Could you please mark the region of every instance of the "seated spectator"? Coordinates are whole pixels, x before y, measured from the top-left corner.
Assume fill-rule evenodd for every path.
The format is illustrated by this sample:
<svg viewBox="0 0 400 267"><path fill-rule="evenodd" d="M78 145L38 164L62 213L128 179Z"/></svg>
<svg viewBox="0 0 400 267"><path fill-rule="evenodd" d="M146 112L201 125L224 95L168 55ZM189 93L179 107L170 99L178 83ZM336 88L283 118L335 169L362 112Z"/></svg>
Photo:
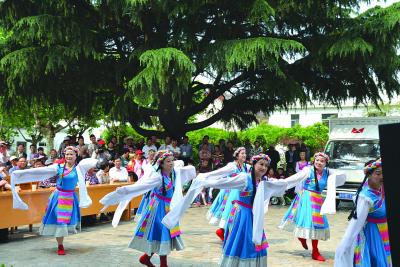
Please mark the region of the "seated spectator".
<svg viewBox="0 0 400 267"><path fill-rule="evenodd" d="M203 188L201 192L197 197L195 201L196 201L196 205L198 208L201 204L201 199L203 202L204 206L212 204L210 199L206 199L209 197L208 190L210 189L206 188ZM200 165L198 169L198 173L204 173L212 171L212 169L211 165L209 161L201 161Z"/></svg>
<svg viewBox="0 0 400 267"><path fill-rule="evenodd" d="M223 162L224 156L221 151L219 145L215 145L214 148L214 154L213 152L212 157L213 169L215 170L221 168L223 166Z"/></svg>
<svg viewBox="0 0 400 267"><path fill-rule="evenodd" d="M180 159L184 161L185 165L188 165L188 161L193 158L193 149L192 145L187 142L189 142L189 138L188 136L184 136L182 142L181 146L180 144L181 157Z"/></svg>
<svg viewBox="0 0 400 267"><path fill-rule="evenodd" d="M121 160L118 158L114 160L115 167L114 165L114 167L110 169L109 174L110 178L110 182L124 182L128 181L128 172L126 168L121 166Z"/></svg>
<svg viewBox="0 0 400 267"><path fill-rule="evenodd" d="M22 157L20 158L19 158L16 166L11 168L9 171L9 173L10 175L13 171L18 170L22 170L27 168L27 162L26 158Z"/></svg>
<svg viewBox="0 0 400 267"><path fill-rule="evenodd" d="M5 179L8 175L8 174L5 167L0 167L0 189L5 190L11 190L11 186Z"/></svg>
<svg viewBox="0 0 400 267"><path fill-rule="evenodd" d="M181 151L179 146L177 146L178 141L177 140L176 138L172 138L172 141L170 149L172 151L175 158L175 159L179 159L181 154Z"/></svg>
<svg viewBox="0 0 400 267"><path fill-rule="evenodd" d="M144 138L140 138L137 143L136 145L136 149L138 150L142 150L145 144Z"/></svg>
<svg viewBox="0 0 400 267"><path fill-rule="evenodd" d="M19 144L17 147L17 151L15 152L15 156L18 158L23 157L27 158L27 155L25 151L25 147L24 144Z"/></svg>
<svg viewBox="0 0 400 267"><path fill-rule="evenodd" d="M171 141L171 137L170 136L166 136L165 139L165 143L160 146L158 150L160 151L163 150L167 150L172 151Z"/></svg>
<svg viewBox="0 0 400 267"><path fill-rule="evenodd" d="M231 141L228 141L226 145L226 147L223 153L224 155L224 165L228 164L228 163L233 161L233 151L234 153L233 144Z"/></svg>
<svg viewBox="0 0 400 267"><path fill-rule="evenodd" d="M103 139L99 139L97 143L98 143L98 147L93 153L91 157L91 158L96 159L104 159L110 161L111 157L111 156L105 147L105 142Z"/></svg>
<svg viewBox="0 0 400 267"><path fill-rule="evenodd" d="M39 147L37 151L37 156L43 158L45 160L47 159L47 155L44 153L44 149L43 147Z"/></svg>
<svg viewBox="0 0 400 267"><path fill-rule="evenodd" d="M91 157L95 151L96 149L97 151L98 145L98 144L96 140L96 136L92 134L91 133L90 138L91 143L87 146L88 148L88 153L90 156Z"/></svg>
<svg viewBox="0 0 400 267"><path fill-rule="evenodd" d="M147 160L143 158L143 154L144 154L142 150L136 150L135 154L136 156L134 167L135 168L133 168L138 180L144 175L144 167L147 163Z"/></svg>
<svg viewBox="0 0 400 267"><path fill-rule="evenodd" d="M277 169L277 173L276 178L279 179L284 179L286 178L284 170L282 167L280 167Z"/></svg>
<svg viewBox="0 0 400 267"><path fill-rule="evenodd" d="M142 150L144 153L144 157L147 158L148 158L148 154L149 150L157 151L157 147L152 143L152 140L150 136L148 139L147 137L147 141L146 145L144 145Z"/></svg>
<svg viewBox="0 0 400 267"><path fill-rule="evenodd" d="M13 168L11 167L15 167L17 166L18 158L15 156L11 156L10 159L11 166L10 164L9 169Z"/></svg>
<svg viewBox="0 0 400 267"><path fill-rule="evenodd" d="M121 161L122 167L126 167L128 165L129 161L129 149L125 148L123 149L123 153L120 159L121 159Z"/></svg>
<svg viewBox="0 0 400 267"><path fill-rule="evenodd" d="M300 158L300 160L296 162L296 166L295 169L296 173L299 172L305 167L309 166L310 164L306 159L306 153L305 151L301 151L299 154Z"/></svg>
<svg viewBox="0 0 400 267"><path fill-rule="evenodd" d="M100 184L100 182L97 176L96 175L95 168L90 168L85 175L85 181L90 183L88 184L91 185Z"/></svg>
<svg viewBox="0 0 400 267"><path fill-rule="evenodd" d="M113 161L118 156L117 152L115 148L115 144L111 141L109 142L108 142L107 146L107 150L110 156L110 160Z"/></svg>
<svg viewBox="0 0 400 267"><path fill-rule="evenodd" d="M45 188L56 187L56 180L57 176L53 176L53 177L46 179L40 182L39 182L38 186L41 188ZM42 160L38 159L37 159L34 161L33 168L44 167L45 165Z"/></svg>
<svg viewBox="0 0 400 267"><path fill-rule="evenodd" d="M146 158L147 162L147 164L152 164L154 163L155 155L156 157L156 152L157 150L150 149L148 152L148 157Z"/></svg>
<svg viewBox="0 0 400 267"><path fill-rule="evenodd" d="M76 147L80 150L80 149L84 147L87 148L87 147L84 142L84 138L83 136L79 136L78 139L78 143Z"/></svg>
<svg viewBox="0 0 400 267"><path fill-rule="evenodd" d="M0 166L5 166L6 164L9 160L10 156L8 152L7 144L6 142L1 140L0 143Z"/></svg>
<svg viewBox="0 0 400 267"><path fill-rule="evenodd" d="M253 146L251 144L249 139L245 139L245 142L244 146L246 150L246 160L249 161L251 157L252 153L250 152L253 150Z"/></svg>
<svg viewBox="0 0 400 267"><path fill-rule="evenodd" d="M109 172L110 168L110 166L108 162L107 161L103 161L102 163L101 161L98 167L99 170L96 172L96 176L98 179L99 183L104 184L106 184L110 182Z"/></svg>
<svg viewBox="0 0 400 267"><path fill-rule="evenodd" d="M275 172L274 168L270 167L269 167L267 171L267 177L270 178L277 178L275 174Z"/></svg>
<svg viewBox="0 0 400 267"><path fill-rule="evenodd" d="M131 136L126 136L128 137L124 138L124 148L127 148L130 152L134 152L136 149L136 147L134 143L134 138Z"/></svg>
<svg viewBox="0 0 400 267"><path fill-rule="evenodd" d="M263 149L260 145L259 141L255 141L254 143L254 147L251 149L250 153L250 157L252 157L259 154L263 153Z"/></svg>
<svg viewBox="0 0 400 267"><path fill-rule="evenodd" d="M51 149L50 151L50 155L45 162L46 167L47 166L52 164L56 162L54 161L56 161L58 157L57 152L55 149Z"/></svg>
<svg viewBox="0 0 400 267"><path fill-rule="evenodd" d="M207 135L205 135L202 140L202 142L199 146L199 150L201 150L203 147L203 145L207 145L207 149L208 149L210 153L212 153L214 149L213 145L210 143L209 142L209 136Z"/></svg>
<svg viewBox="0 0 400 267"><path fill-rule="evenodd" d="M211 153L208 148L209 148L208 144L204 144L201 146L201 150L199 152L200 165L203 166L207 166L211 159ZM207 163L203 163L204 160Z"/></svg>

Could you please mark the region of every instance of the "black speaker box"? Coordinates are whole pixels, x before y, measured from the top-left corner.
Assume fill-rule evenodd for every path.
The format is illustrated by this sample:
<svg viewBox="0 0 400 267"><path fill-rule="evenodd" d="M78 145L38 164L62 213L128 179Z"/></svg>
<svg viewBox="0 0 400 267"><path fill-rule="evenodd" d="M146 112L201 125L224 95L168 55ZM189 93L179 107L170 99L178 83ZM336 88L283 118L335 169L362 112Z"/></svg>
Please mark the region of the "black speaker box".
<svg viewBox="0 0 400 267"><path fill-rule="evenodd" d="M382 167L383 171L386 208L387 214L392 261L392 266L400 266L400 261L399 257L400 245L399 233L400 219L399 213L400 209L400 124L385 124L379 126L380 145L381 149Z"/></svg>

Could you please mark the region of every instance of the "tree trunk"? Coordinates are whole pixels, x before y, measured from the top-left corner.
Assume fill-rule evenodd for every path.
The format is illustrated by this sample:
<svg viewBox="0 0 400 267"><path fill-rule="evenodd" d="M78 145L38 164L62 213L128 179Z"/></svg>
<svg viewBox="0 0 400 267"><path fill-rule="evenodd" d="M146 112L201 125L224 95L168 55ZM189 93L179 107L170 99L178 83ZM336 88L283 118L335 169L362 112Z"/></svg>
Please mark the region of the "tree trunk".
<svg viewBox="0 0 400 267"><path fill-rule="evenodd" d="M49 129L49 130L45 136L47 146L46 149L46 153L49 154L51 149L55 148L54 147L54 139L56 134L55 131L53 131Z"/></svg>

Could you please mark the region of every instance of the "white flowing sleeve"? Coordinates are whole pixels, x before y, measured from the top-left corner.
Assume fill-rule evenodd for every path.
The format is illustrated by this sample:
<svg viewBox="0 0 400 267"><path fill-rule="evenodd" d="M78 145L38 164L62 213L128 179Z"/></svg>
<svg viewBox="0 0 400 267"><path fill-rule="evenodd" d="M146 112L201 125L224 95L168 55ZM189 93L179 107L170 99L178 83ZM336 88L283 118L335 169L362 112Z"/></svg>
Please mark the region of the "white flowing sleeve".
<svg viewBox="0 0 400 267"><path fill-rule="evenodd" d="M162 222L167 228L171 229L176 226L186 210L201 191L203 187L210 187L224 189L244 189L247 185L247 178L248 174L242 173L237 176L233 177L219 178L216 176L208 176L206 181L204 178L199 177L194 180L191 186L183 199L172 209L170 211L163 219Z"/></svg>
<svg viewBox="0 0 400 267"><path fill-rule="evenodd" d="M287 182L283 179L277 179L279 180L265 181L261 181L258 186L256 194L254 199L252 211L253 213L253 225L252 240L254 244L259 245L261 244L264 225L263 226L264 220L264 215L268 210L268 205L269 201L272 196L281 196L285 193L287 186Z"/></svg>
<svg viewBox="0 0 400 267"><path fill-rule="evenodd" d="M232 161L225 166L221 168L210 172L204 173L200 173L197 177L205 180L209 179L213 180L223 178L231 175L235 173L236 171L236 167L234 163Z"/></svg>
<svg viewBox="0 0 400 267"><path fill-rule="evenodd" d="M191 180L196 177L196 170L194 166L185 166L187 167L182 167L174 168L175 170L176 176L174 193L172 198L170 208L173 209L183 198L182 190L182 186L187 182Z"/></svg>
<svg viewBox="0 0 400 267"><path fill-rule="evenodd" d="M23 170L17 170L11 173L11 185L13 197L13 209L20 209L27 210L29 206L25 203L24 203L18 194L15 189L15 185L17 184L35 182L39 182L57 175L57 164L55 164L45 167L34 168Z"/></svg>
<svg viewBox="0 0 400 267"><path fill-rule="evenodd" d="M372 205L368 200L361 196L359 196L357 206L357 219L352 218L340 243L336 250L334 262L334 267L352 267L353 265L355 245L356 245L356 239L357 235L361 232L365 224L369 211L369 210Z"/></svg>
<svg viewBox="0 0 400 267"><path fill-rule="evenodd" d="M305 167L299 172L285 179L285 180L287 183L287 190L294 187L301 183L304 179L308 178L310 174L310 169L309 167ZM296 193L298 188L296 187Z"/></svg>
<svg viewBox="0 0 400 267"><path fill-rule="evenodd" d="M325 214L335 214L336 212L336 187L340 186L344 184L346 179L346 174L341 172L334 172L328 176L327 183L327 193L324 202L321 207L320 214L324 215Z"/></svg>
<svg viewBox="0 0 400 267"><path fill-rule="evenodd" d="M77 170L78 179L79 195L79 206L83 208L85 208L89 207L92 203L92 201L89 196L87 192L86 184L85 179L85 175L89 169L94 168L99 160L90 158L87 158L80 161L76 168Z"/></svg>
<svg viewBox="0 0 400 267"><path fill-rule="evenodd" d="M117 226L124 210L129 203L133 198L145 193L153 189L162 185L162 178L160 174L154 170L154 171L149 174L149 177L143 177L134 184L125 186L119 187L114 191L104 196L99 202L104 206L101 212L105 211L110 205L114 205L119 204L114 214L112 223L113 227Z"/></svg>

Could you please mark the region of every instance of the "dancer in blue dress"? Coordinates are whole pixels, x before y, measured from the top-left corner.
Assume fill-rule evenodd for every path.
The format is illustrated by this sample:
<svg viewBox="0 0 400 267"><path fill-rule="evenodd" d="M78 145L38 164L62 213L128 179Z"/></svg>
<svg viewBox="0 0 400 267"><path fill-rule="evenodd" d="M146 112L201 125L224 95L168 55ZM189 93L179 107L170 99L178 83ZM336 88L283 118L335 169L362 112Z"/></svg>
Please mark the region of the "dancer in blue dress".
<svg viewBox="0 0 400 267"><path fill-rule="evenodd" d="M268 245L263 228L264 215L266 206L263 204L268 203L271 196L282 196L286 190L287 184L284 180L267 181L265 176L270 160L267 155L261 154L251 158L253 165L250 173L241 173L233 177L235 169L221 173L217 176L211 172L197 177L192 184L184 199L168 214L163 218L163 224L170 228L177 223L196 195L203 187L226 188L239 190L239 198L233 201L233 206L230 212L228 228L226 228L225 239L223 246L223 255L219 266L232 267L246 266L253 267L267 266L267 249Z"/></svg>
<svg viewBox="0 0 400 267"><path fill-rule="evenodd" d="M147 208L150 201L150 197L152 193L152 191L146 192L148 193L143 194L142 199L137 210L135 215L135 219L138 218L140 219L145 209ZM147 163L145 166L143 166L144 173L142 177L148 177L149 175L145 173L149 171L151 172L152 171L151 168L153 168L153 164L155 159L155 151L152 149L151 148L148 152Z"/></svg>
<svg viewBox="0 0 400 267"><path fill-rule="evenodd" d="M167 256L173 250L181 250L185 247L180 236L181 232L178 223L170 230L163 225L161 221L171 208L182 199L182 185L196 176L196 172L193 166L174 168L174 158L172 153L168 151L162 151L159 155L156 168L152 171L148 173L148 177L144 177L136 183L132 185L117 188L117 190L105 196L99 202L106 206L119 204L113 219L113 226L116 227L123 211L131 199L148 191L152 190L150 202L147 208L143 211L143 215L138 224L135 230L131 241L129 247L145 253L140 257L139 262L147 266L154 266L150 260L153 254L158 254L160 257L161 267L167 267Z"/></svg>
<svg viewBox="0 0 400 267"><path fill-rule="evenodd" d="M87 193L84 177L84 174L91 168L96 166L97 160L93 159L84 159L77 166L76 161L78 150L76 147L69 146L64 149L65 163L61 164L54 164L50 166L17 171L13 172L11 177L13 189L14 208L27 209L28 207L20 198L14 188L15 184L41 181L57 175L57 187L49 197L45 215L44 216L39 231L41 235L56 237L58 245L58 255L65 255L65 250L63 244L64 237L72 234L76 234L81 228L81 222L80 207L88 207L92 202ZM77 184L79 184L80 202L75 191Z"/></svg>
<svg viewBox="0 0 400 267"><path fill-rule="evenodd" d="M292 188L297 185L296 189L297 194L291 205L282 220L280 228L292 231L301 243L304 249L308 249L306 239L312 239L312 259L320 261L325 261L325 259L320 253L318 249L318 240L328 240L330 237L329 225L325 214L334 214L336 211L335 201L336 195L336 187L344 184L346 177L344 174L337 174L327 168L326 166L330 158L324 153L316 153L314 157L313 167L306 167L300 172L285 179L288 184L288 189ZM324 200L321 193L327 186L327 198Z"/></svg>
<svg viewBox="0 0 400 267"><path fill-rule="evenodd" d="M239 198L239 190L235 189L222 189L213 203L209 210L207 214L207 218L211 224L216 225L217 223L220 227L216 230L216 234L223 242L224 238L224 234L228 223L228 218L233 204L231 203ZM209 175L217 174L223 172L227 169L231 169L232 167L236 170L232 175L234 176L242 172L246 173L250 170L249 166L245 163L246 159L246 149L243 147L239 147L234 151L233 156L235 161L229 163L224 167L213 172L209 172L208 176Z"/></svg>
<svg viewBox="0 0 400 267"><path fill-rule="evenodd" d="M336 251L335 258L335 267L350 267L354 266L361 267L367 267L371 266L380 267L391 267L392 265L387 221L383 187L382 163L380 159L368 163L364 169L365 175L364 181L358 190L355 199L355 207L349 217L350 221L343 238Z"/></svg>

